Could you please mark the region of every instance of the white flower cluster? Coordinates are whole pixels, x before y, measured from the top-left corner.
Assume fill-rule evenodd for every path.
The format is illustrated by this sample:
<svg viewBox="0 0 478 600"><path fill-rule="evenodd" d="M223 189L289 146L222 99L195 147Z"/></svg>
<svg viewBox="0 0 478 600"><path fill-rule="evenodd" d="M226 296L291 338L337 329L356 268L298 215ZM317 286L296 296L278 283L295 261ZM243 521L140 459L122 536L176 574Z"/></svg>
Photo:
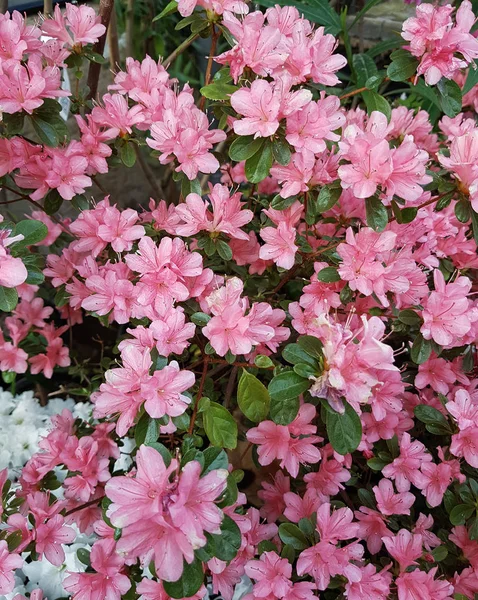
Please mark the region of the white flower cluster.
<svg viewBox="0 0 478 600"><path fill-rule="evenodd" d="M14 397L9 391L0 391L0 469L9 468L9 478L15 479L25 464L38 449L38 443L49 431L51 417L62 412L65 408L71 410L74 416L88 419L91 414L91 405L84 403L76 403L71 399L50 399L46 406L41 406L38 400L30 390ZM18 594L24 594L40 587L48 600L54 600L68 596L62 585L66 571L82 571L86 567L78 560L76 552L80 548L90 549L91 539L79 534L74 544L64 547L66 559L64 565L58 568L50 564L47 560L37 561L24 565L23 569L17 572L15 589L11 594L0 596L0 600L10 600Z"/></svg>
<svg viewBox="0 0 478 600"><path fill-rule="evenodd" d="M51 417L62 412L66 407L76 416L86 417L87 411L91 411L90 405L83 403L76 404L72 399L50 399L46 406L41 406L38 400L30 390L14 397L9 391L0 391L0 471L8 466L10 479L18 476L23 466L38 449L38 441L48 433Z"/></svg>

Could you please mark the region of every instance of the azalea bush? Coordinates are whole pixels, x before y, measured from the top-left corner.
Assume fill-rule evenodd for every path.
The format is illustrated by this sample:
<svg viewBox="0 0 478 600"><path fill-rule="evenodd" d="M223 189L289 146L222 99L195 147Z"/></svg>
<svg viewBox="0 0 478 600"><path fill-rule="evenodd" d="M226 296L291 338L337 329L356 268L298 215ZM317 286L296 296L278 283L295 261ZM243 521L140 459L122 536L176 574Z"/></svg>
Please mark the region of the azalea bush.
<svg viewBox="0 0 478 600"><path fill-rule="evenodd" d="M6 392L0 396L5 467L0 473L0 593L10 599L151 600L202 598L209 593L230 600L313 600L475 600L478 594L478 287L476 283L478 228L478 42L471 4L420 4L404 23L401 36L358 54L351 45L347 19L321 0L306 20L297 6L272 6L262 13L240 0L174 0L156 17L166 23L170 14L190 35L169 58L128 59L103 96L96 93L108 12L71 4L34 26L16 12L0 16L0 186L4 191L0 229L0 367ZM110 170L130 168L140 161L158 194L135 207L119 194L93 196L89 188ZM210 53L201 89L179 84L167 69L198 37L210 38ZM31 426L20 447L7 439L21 424ZM14 391L35 390L44 409L37 409ZM47 415L54 415L42 438L32 437ZM67 96L72 117L66 124L60 102ZM67 68L73 83L71 92L63 83ZM31 209L25 215L16 209L21 201Z"/></svg>

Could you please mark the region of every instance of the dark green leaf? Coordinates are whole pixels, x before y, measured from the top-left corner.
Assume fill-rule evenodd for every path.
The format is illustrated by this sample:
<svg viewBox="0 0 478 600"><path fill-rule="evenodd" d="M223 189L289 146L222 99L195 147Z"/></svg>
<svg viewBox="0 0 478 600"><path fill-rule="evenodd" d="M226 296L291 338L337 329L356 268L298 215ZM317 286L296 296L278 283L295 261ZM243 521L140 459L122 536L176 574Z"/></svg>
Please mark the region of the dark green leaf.
<svg viewBox="0 0 478 600"><path fill-rule="evenodd" d="M300 406L299 397L294 398L280 399L271 399L270 410L271 419L277 424L282 425L287 425L293 421L297 415Z"/></svg>
<svg viewBox="0 0 478 600"><path fill-rule="evenodd" d="M414 413L418 420L426 424L438 424L449 428L448 422L445 416L438 410L433 407L426 405L419 405L414 408Z"/></svg>
<svg viewBox="0 0 478 600"><path fill-rule="evenodd" d="M91 565L90 558L90 551L85 548L79 548L77 551L77 556L80 562L85 565L89 566Z"/></svg>
<svg viewBox="0 0 478 600"><path fill-rule="evenodd" d="M474 86L478 84L478 71L477 64L476 60L470 64L468 71L468 75L462 90L462 94L464 95L470 91L474 88Z"/></svg>
<svg viewBox="0 0 478 600"><path fill-rule="evenodd" d="M432 550L432 555L435 561L436 562L440 562L444 560L448 555L448 551L446 547L442 545L437 547Z"/></svg>
<svg viewBox="0 0 478 600"><path fill-rule="evenodd" d="M418 334L414 341L410 352L411 358L415 364L422 364L427 361L431 354L432 349L430 341L423 338L422 334Z"/></svg>
<svg viewBox="0 0 478 600"><path fill-rule="evenodd" d="M159 429L158 425L157 420L152 418L145 412L141 417L136 425L135 430L135 440L138 447L144 444L149 444L157 441L159 434Z"/></svg>
<svg viewBox="0 0 478 600"><path fill-rule="evenodd" d="M469 201L464 199L461 199L456 203L454 211L457 219L462 223L466 223L470 220L471 216L471 205Z"/></svg>
<svg viewBox="0 0 478 600"><path fill-rule="evenodd" d="M18 296L17 292L15 288L7 288L0 285L0 311L5 312L10 312L14 310L18 302Z"/></svg>
<svg viewBox="0 0 478 600"><path fill-rule="evenodd" d="M259 368L269 368L273 366L274 364L270 357L265 355L257 355L254 360L254 364Z"/></svg>
<svg viewBox="0 0 478 600"><path fill-rule="evenodd" d="M264 146L251 157L246 160L245 167L245 173L248 181L255 184L260 182L266 178L269 174L273 161L272 145L269 143L265 143Z"/></svg>
<svg viewBox="0 0 478 600"><path fill-rule="evenodd" d="M442 78L437 84L437 88L440 94L442 110L447 116L452 118L458 115L462 109L462 93L460 88L457 83L449 79Z"/></svg>
<svg viewBox="0 0 478 600"><path fill-rule="evenodd" d="M343 414L336 412L327 412L326 423L327 433L331 444L335 451L342 455L345 455L354 451L360 443L362 436L362 427L359 415L356 412L351 405L343 401L345 409Z"/></svg>
<svg viewBox="0 0 478 600"><path fill-rule="evenodd" d="M384 230L388 223L388 215L387 210L378 196L373 196L365 200L366 216L368 226L379 232Z"/></svg>
<svg viewBox="0 0 478 600"><path fill-rule="evenodd" d="M243 368L238 386L237 399L239 407L245 416L251 421L255 423L259 423L266 419L269 411L270 399L269 393L266 387L253 375Z"/></svg>
<svg viewBox="0 0 478 600"><path fill-rule="evenodd" d="M329 266L322 269L317 273L317 280L326 283L332 283L340 281L341 279L336 267Z"/></svg>
<svg viewBox="0 0 478 600"><path fill-rule="evenodd" d="M206 474L211 471L219 469L227 469L229 464L228 458L226 452L222 449L214 447L210 447L203 451L204 459L204 463L203 474Z"/></svg>
<svg viewBox="0 0 478 600"><path fill-rule="evenodd" d="M164 445L160 443L155 441L149 442L145 441L145 445L146 445L153 448L154 449L162 456L164 463L166 467L170 467L169 466L171 462L171 455L169 451Z"/></svg>
<svg viewBox="0 0 478 600"><path fill-rule="evenodd" d="M372 90L362 91L362 96L366 105L368 114L370 114L375 111L378 111L386 115L388 121L390 121L391 115L391 109L390 105L387 100L376 92Z"/></svg>
<svg viewBox="0 0 478 600"><path fill-rule="evenodd" d="M356 82L358 87L364 87L368 79L377 75L378 71L374 61L371 57L365 54L353 54L353 64L356 75Z"/></svg>
<svg viewBox="0 0 478 600"><path fill-rule="evenodd" d="M260 150L264 142L264 138L255 138L252 136L242 136L235 139L232 143L229 149L229 157L233 160L239 162L249 159Z"/></svg>
<svg viewBox="0 0 478 600"><path fill-rule="evenodd" d="M237 446L237 440L238 430L236 421L225 407L215 402L211 402L208 408L203 414L203 420L204 428L209 439L212 444L219 447L233 449Z"/></svg>
<svg viewBox="0 0 478 600"><path fill-rule="evenodd" d="M273 159L278 163L283 166L287 166L289 164L291 157L291 150L289 145L285 139L277 139L272 142Z"/></svg>
<svg viewBox="0 0 478 600"><path fill-rule="evenodd" d="M310 386L310 382L297 375L292 371L288 371L279 374L273 378L269 384L268 388L271 400L279 400L279 401L297 398L301 394L307 390Z"/></svg>
<svg viewBox="0 0 478 600"><path fill-rule="evenodd" d="M204 97L208 99L217 101L224 100L228 100L233 93L239 89L237 86L228 83L220 82L215 82L201 88L200 92Z"/></svg>
<svg viewBox="0 0 478 600"><path fill-rule="evenodd" d="M47 195L44 200L43 206L45 211L49 216L57 212L63 203L63 199L60 195L56 189L52 189Z"/></svg>
<svg viewBox="0 0 478 600"><path fill-rule="evenodd" d="M184 563L183 572L181 577L178 581L174 582L163 581L164 592L172 598L177 599L187 598L196 594L202 585L204 579L203 566L202 561L197 558L189 565L185 560Z"/></svg>
<svg viewBox="0 0 478 600"><path fill-rule="evenodd" d="M132 143L126 142L121 148L120 152L120 156L121 160L126 167L133 167L136 161L136 153Z"/></svg>
<svg viewBox="0 0 478 600"><path fill-rule="evenodd" d="M341 196L342 190L341 186L333 185L329 185L321 188L320 192L317 198L314 203L314 214L319 215L333 207L337 202Z"/></svg>
<svg viewBox="0 0 478 600"><path fill-rule="evenodd" d="M226 261L230 261L232 258L232 251L229 245L225 241L221 240L217 240L216 244L217 250L218 253L221 258Z"/></svg>
<svg viewBox="0 0 478 600"><path fill-rule="evenodd" d="M283 543L291 545L294 549L299 551L303 550L309 546L307 539L301 530L297 526L292 523L282 523L279 527L279 536Z"/></svg>
<svg viewBox="0 0 478 600"><path fill-rule="evenodd" d="M225 514L221 527L221 534L214 534L211 536L214 542L214 556L220 560L227 561L234 559L241 545L241 533L235 521Z"/></svg>
<svg viewBox="0 0 478 600"><path fill-rule="evenodd" d="M387 70L387 75L391 81L405 81L415 75L418 65L418 60L407 51L402 49L399 49L392 53L391 56L392 61Z"/></svg>
<svg viewBox="0 0 478 600"><path fill-rule="evenodd" d="M309 335L304 335L299 337L297 341L298 345L308 354L313 357L320 359L324 358L323 357L323 345L321 341L317 338L313 336Z"/></svg>
<svg viewBox="0 0 478 600"><path fill-rule="evenodd" d="M197 312L190 316L191 321L195 324L201 327L204 327L208 323L211 318L211 316L206 314L206 313L201 312Z"/></svg>
<svg viewBox="0 0 478 600"><path fill-rule="evenodd" d="M178 8L178 4L177 0L171 0L166 6L158 15L154 17L153 22L157 21L158 20L175 12L176 12L177 8Z"/></svg>
<svg viewBox="0 0 478 600"><path fill-rule="evenodd" d="M308 365L313 368L317 369L318 367L317 361L298 344L293 343L286 345L282 353L284 359L291 364L295 365L300 364L304 364Z"/></svg>
<svg viewBox="0 0 478 600"><path fill-rule="evenodd" d="M23 239L15 243L15 249L28 246L41 242L48 234L48 229L46 225L39 221L30 219L26 219L16 223L15 228L14 235L23 235Z"/></svg>
<svg viewBox="0 0 478 600"><path fill-rule="evenodd" d="M474 505L464 504L459 504L452 509L449 516L451 523L456 526L464 525L467 519L471 517L476 510L476 508Z"/></svg>
<svg viewBox="0 0 478 600"><path fill-rule="evenodd" d="M410 326L415 327L419 326L422 322L421 316L412 309L406 309L401 311L400 311L398 316L398 320L403 323Z"/></svg>

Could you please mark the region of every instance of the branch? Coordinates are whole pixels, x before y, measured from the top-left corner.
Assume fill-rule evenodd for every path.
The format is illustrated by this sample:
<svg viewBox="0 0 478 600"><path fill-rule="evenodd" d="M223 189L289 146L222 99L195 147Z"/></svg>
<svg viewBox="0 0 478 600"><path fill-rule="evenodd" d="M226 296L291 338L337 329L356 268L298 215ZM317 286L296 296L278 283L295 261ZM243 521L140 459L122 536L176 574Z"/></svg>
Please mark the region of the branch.
<svg viewBox="0 0 478 600"><path fill-rule="evenodd" d="M105 34L97 41L93 48L93 51L103 56L107 33L113 9L114 9L114 0L100 0L99 9L99 14L101 18L101 22L106 28ZM96 62L91 62L89 68L87 82L90 91L88 97L90 99L96 99L98 87L98 83L102 65Z"/></svg>
<svg viewBox="0 0 478 600"><path fill-rule="evenodd" d="M205 354L204 358L203 369L201 378L196 398L191 418L189 430L189 434L192 434L194 427L195 422L197 415L199 404L203 392L206 379L209 362L209 356Z"/></svg>
<svg viewBox="0 0 478 600"><path fill-rule="evenodd" d="M211 78L213 61L216 48L217 41L219 36L216 32L214 24L212 26L212 35L210 53L208 60L205 76L204 86L208 86L210 82ZM199 105L200 110L203 110L205 105L206 97L202 95Z"/></svg>
<svg viewBox="0 0 478 600"><path fill-rule="evenodd" d="M74 513L94 505L102 502L102 500L107 496L101 496L101 497L94 499L83 504L68 511L64 514L65 517L70 515Z"/></svg>
<svg viewBox="0 0 478 600"><path fill-rule="evenodd" d="M175 59L191 45L195 40L199 38L199 34L191 34L184 42L177 47L175 51L170 54L163 63L164 68L167 69Z"/></svg>
<svg viewBox="0 0 478 600"><path fill-rule="evenodd" d="M155 175L151 168L148 164L143 155L140 148L134 143L134 147L138 161L138 163L150 185L155 195L157 200L165 199L166 197L161 185L157 180Z"/></svg>

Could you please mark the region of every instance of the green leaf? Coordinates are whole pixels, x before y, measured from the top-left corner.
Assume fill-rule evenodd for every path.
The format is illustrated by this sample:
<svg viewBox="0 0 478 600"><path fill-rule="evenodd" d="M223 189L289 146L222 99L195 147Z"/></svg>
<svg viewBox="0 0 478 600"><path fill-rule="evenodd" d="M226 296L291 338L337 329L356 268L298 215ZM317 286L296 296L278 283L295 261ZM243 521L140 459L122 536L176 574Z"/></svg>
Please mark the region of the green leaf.
<svg viewBox="0 0 478 600"><path fill-rule="evenodd" d="M472 208L471 215L472 226L473 236L475 241L478 245L478 213L474 210Z"/></svg>
<svg viewBox="0 0 478 600"><path fill-rule="evenodd" d="M323 345L321 341L317 338L313 336L309 335L304 335L299 337L297 341L298 345L308 354L311 356L322 360L323 356Z"/></svg>
<svg viewBox="0 0 478 600"><path fill-rule="evenodd" d="M414 413L417 419L422 422L426 424L438 424L443 426L449 429L449 424L445 416L438 410L433 407L426 405L419 405L414 408Z"/></svg>
<svg viewBox="0 0 478 600"><path fill-rule="evenodd" d="M366 105L368 114L370 114L375 111L378 111L386 115L388 121L390 121L391 115L391 108L389 103L384 97L380 95L376 92L372 90L362 91L362 96Z"/></svg>
<svg viewBox="0 0 478 600"><path fill-rule="evenodd" d="M304 17L309 20L325 27L325 32L336 36L342 29L339 16L327 0L310 0L307 4L293 0L258 0L260 5L268 7L274 7L275 5L286 6L295 6Z"/></svg>
<svg viewBox="0 0 478 600"><path fill-rule="evenodd" d="M471 517L476 510L476 508L474 505L466 504L459 504L452 509L449 516L451 523L456 526L464 525L467 519Z"/></svg>
<svg viewBox="0 0 478 600"><path fill-rule="evenodd" d="M287 371L275 376L270 382L268 388L271 400L277 400L281 401L296 398L310 387L310 382L307 380L302 378L292 371Z"/></svg>
<svg viewBox="0 0 478 600"><path fill-rule="evenodd" d="M144 444L148 445L152 443L157 441L159 434L159 429L157 420L152 418L145 412L141 417L136 425L135 430L135 440L138 447Z"/></svg>
<svg viewBox="0 0 478 600"><path fill-rule="evenodd" d="M373 59L369 56L365 54L353 54L353 64L356 75L356 82L358 87L364 87L368 79L377 75L378 74L378 70Z"/></svg>
<svg viewBox="0 0 478 600"><path fill-rule="evenodd" d="M317 277L318 281L326 283L332 283L337 282L341 280L340 276L336 267L329 266L322 269L318 272Z"/></svg>
<svg viewBox="0 0 478 600"><path fill-rule="evenodd" d="M88 61L99 64L105 64L109 61L102 54L92 51L88 51L88 50L83 52L83 54L87 59Z"/></svg>
<svg viewBox="0 0 478 600"><path fill-rule="evenodd" d="M295 365L300 364L304 364L308 365L313 368L318 369L318 364L315 358L309 354L298 344L293 343L286 345L282 353L282 357L291 364Z"/></svg>
<svg viewBox="0 0 478 600"><path fill-rule="evenodd" d="M152 22L154 22L177 11L178 5L178 4L177 0L171 0L166 6L159 14L155 16Z"/></svg>
<svg viewBox="0 0 478 600"><path fill-rule="evenodd" d="M447 116L452 118L458 115L462 109L462 93L460 88L457 83L452 80L443 78L438 82L437 87L440 95L442 110Z"/></svg>
<svg viewBox="0 0 478 600"><path fill-rule="evenodd" d="M196 325L203 327L210 321L211 317L211 316L205 313L201 312L197 312L192 315L191 314L190 320Z"/></svg>
<svg viewBox="0 0 478 600"><path fill-rule="evenodd" d="M15 243L15 249L26 247L41 242L48 234L48 229L46 225L39 221L30 219L26 219L19 222L15 225L14 235L23 235L23 239Z"/></svg>
<svg viewBox="0 0 478 600"><path fill-rule="evenodd" d="M289 164L291 157L291 151L290 147L288 143L285 139L275 139L272 144L273 157L276 162L283 166L287 166Z"/></svg>
<svg viewBox="0 0 478 600"><path fill-rule="evenodd" d="M245 173L249 182L255 184L260 182L266 178L269 174L273 161L272 145L269 143L265 143L255 154L246 160L245 167Z"/></svg>
<svg viewBox="0 0 478 600"><path fill-rule="evenodd" d="M271 399L270 412L271 419L278 425L287 425L294 420L298 413L300 405L299 398L295 397L296 398L276 399Z"/></svg>
<svg viewBox="0 0 478 600"><path fill-rule="evenodd" d="M126 142L121 148L120 152L120 156L121 160L126 167L133 167L136 161L136 153L132 143Z"/></svg>
<svg viewBox="0 0 478 600"><path fill-rule="evenodd" d="M244 369L243 370L238 384L237 399L239 407L245 416L251 421L255 423L259 423L266 419L269 411L270 399L269 393L266 387L253 375Z"/></svg>
<svg viewBox="0 0 478 600"><path fill-rule="evenodd" d="M208 408L203 414L203 422L205 431L211 443L215 446L232 449L236 448L238 431L237 424L233 417L225 407L215 402L211 402Z"/></svg>
<svg viewBox="0 0 478 600"><path fill-rule="evenodd" d="M387 70L387 74L390 80L398 82L407 80L415 74L418 66L418 60L407 51L403 49L399 49L392 53L391 56L392 61Z"/></svg>
<svg viewBox="0 0 478 600"><path fill-rule="evenodd" d="M468 75L462 90L462 94L464 95L470 91L474 88L474 86L478 84L478 73L477 62L476 60L469 65Z"/></svg>
<svg viewBox="0 0 478 600"><path fill-rule="evenodd" d="M177 599L187 598L196 594L202 585L204 580L203 564L199 558L195 558L193 562L189 564L184 560L183 572L181 577L178 581L170 582L163 580L163 587L166 594L172 598Z"/></svg>
<svg viewBox="0 0 478 600"><path fill-rule="evenodd" d="M431 342L423 338L422 334L418 334L415 339L412 346L410 353L412 361L416 364L420 365L427 361L431 354L432 349Z"/></svg>
<svg viewBox="0 0 478 600"><path fill-rule="evenodd" d="M410 326L415 327L419 326L422 322L421 316L412 309L406 309L401 311L400 311L398 316L398 320L403 323Z"/></svg>
<svg viewBox="0 0 478 600"><path fill-rule="evenodd" d="M10 312L15 309L18 302L18 294L15 288L7 288L0 285L0 311L5 312Z"/></svg>
<svg viewBox="0 0 478 600"><path fill-rule="evenodd" d="M200 93L206 98L212 100L219 101L224 100L228 100L233 93L239 89L237 86L228 83L220 82L214 82L206 86L205 86L200 89Z"/></svg>
<svg viewBox="0 0 478 600"><path fill-rule="evenodd" d="M27 277L26 282L27 283L31 285L39 285L44 282L45 278L41 270L31 267L33 268L28 268L28 273Z"/></svg>
<svg viewBox="0 0 478 600"><path fill-rule="evenodd" d="M230 561L236 557L241 545L241 533L239 528L235 521L225 514L221 527L221 533L211 535L214 545L214 556L220 560L226 561Z"/></svg>
<svg viewBox="0 0 478 600"><path fill-rule="evenodd" d="M367 460L367 464L371 470L376 471L381 471L388 463L389 465L389 461L385 461L379 458L373 458Z"/></svg>
<svg viewBox="0 0 478 600"><path fill-rule="evenodd" d="M230 261L232 258L232 250L229 245L225 241L221 240L217 240L216 244L217 250L218 253L221 258L226 261Z"/></svg>
<svg viewBox="0 0 478 600"><path fill-rule="evenodd" d="M229 464L228 458L226 453L223 449L214 447L210 447L205 449L203 453L204 459L203 476L204 475L211 471L219 469L227 469Z"/></svg>
<svg viewBox="0 0 478 600"><path fill-rule="evenodd" d="M279 527L279 536L283 543L292 546L296 550L302 551L309 546L307 539L299 527L291 523L282 523Z"/></svg>
<svg viewBox="0 0 478 600"><path fill-rule="evenodd" d="M56 189L52 189L47 195L44 200L43 207L45 211L49 216L57 212L63 203L63 199L60 195Z"/></svg>
<svg viewBox="0 0 478 600"><path fill-rule="evenodd" d="M252 136L242 136L235 139L231 144L229 151L229 157L236 162L240 162L249 158L250 158L260 150L264 142L264 138L255 138Z"/></svg>
<svg viewBox="0 0 478 600"><path fill-rule="evenodd" d="M317 215L321 214L332 208L337 202L341 196L342 190L341 186L333 184L331 185L327 185L321 188L320 192L317 198L313 204L313 213Z"/></svg>
<svg viewBox="0 0 478 600"><path fill-rule="evenodd" d="M171 455L169 451L164 445L156 441L148 442L146 440L145 445L154 449L162 456L164 463L166 467L170 467L169 466L171 462Z"/></svg>
<svg viewBox="0 0 478 600"><path fill-rule="evenodd" d="M77 551L77 556L79 561L83 564L87 566L91 566L90 557L90 551L85 548L79 548Z"/></svg>
<svg viewBox="0 0 478 600"><path fill-rule="evenodd" d="M259 368L269 368L273 366L274 364L270 357L265 355L257 355L254 360L254 364Z"/></svg>
<svg viewBox="0 0 478 600"><path fill-rule="evenodd" d="M446 547L442 545L437 547L432 550L432 555L435 561L436 562L440 562L444 560L448 555L448 551Z"/></svg>
<svg viewBox="0 0 478 600"><path fill-rule="evenodd" d="M366 215L367 225L376 231L380 232L384 230L388 223L388 213L386 208L378 196L373 196L366 199L365 202Z"/></svg>
<svg viewBox="0 0 478 600"><path fill-rule="evenodd" d="M359 416L350 404L343 400L345 409L343 414L336 412L326 412L326 427L329 440L335 451L342 455L348 454L356 450L362 438L362 426Z"/></svg>
<svg viewBox="0 0 478 600"><path fill-rule="evenodd" d="M469 201L464 199L460 199L455 205L454 211L457 219L462 223L466 223L470 220L471 216L471 212L472 210L471 205Z"/></svg>

